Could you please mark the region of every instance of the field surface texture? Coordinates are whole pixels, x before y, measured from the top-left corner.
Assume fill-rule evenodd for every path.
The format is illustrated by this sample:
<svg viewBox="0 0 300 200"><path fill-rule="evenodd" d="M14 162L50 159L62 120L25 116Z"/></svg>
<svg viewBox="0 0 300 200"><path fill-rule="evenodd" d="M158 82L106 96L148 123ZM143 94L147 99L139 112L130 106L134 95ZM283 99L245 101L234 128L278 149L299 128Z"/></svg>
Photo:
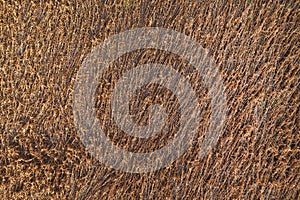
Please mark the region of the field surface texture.
<svg viewBox="0 0 300 200"><path fill-rule="evenodd" d="M103 0L87 1L78 0L34 1L4 1L0 2L0 199L188 199L300 199L300 135L299 131L300 83L300 1L267 1L261 0L229 1L200 1L180 0L172 1L136 0L110 1ZM187 58L166 50L151 48L137 49L120 56L109 64L106 71L99 77L93 98L97 125L111 144L127 152L133 152L139 155L160 150L176 137L180 125L192 119L198 120L191 145L173 161L158 169L142 172L137 168L135 173L116 168L133 165L130 159L118 161L115 167L101 161L96 152L106 152L106 147L101 146L97 137L86 137L88 144L79 133L88 130L77 126L75 119L84 119L89 117L74 112L74 98L77 94L75 85L80 70L93 50L105 40L125 31L150 27L159 27L181 33L203 47L207 55L215 64L206 66L214 66L221 78L224 89L221 97L226 97L225 117L216 125L225 124L213 137L207 134L207 127L216 116L212 114L214 107L209 88L205 85L201 76ZM168 72L177 72L189 82L199 104L200 115L189 115L189 120L182 122L184 109L180 109L180 98L168 88L156 83L148 83L129 96L128 104L124 105L130 112L130 119L140 127L150 125L153 105L158 105L167 113L161 132L148 138L143 138L130 135L112 119L112 97L119 80L127 80L124 74L136 67L157 62L169 68ZM143 80L142 74L137 74L134 79ZM209 140L212 148L202 147ZM182 40L171 40L179 46ZM110 162L117 162L112 154ZM169 41L166 48L174 44ZM168 40L162 36L161 41ZM109 48L115 50L119 47Z"/></svg>

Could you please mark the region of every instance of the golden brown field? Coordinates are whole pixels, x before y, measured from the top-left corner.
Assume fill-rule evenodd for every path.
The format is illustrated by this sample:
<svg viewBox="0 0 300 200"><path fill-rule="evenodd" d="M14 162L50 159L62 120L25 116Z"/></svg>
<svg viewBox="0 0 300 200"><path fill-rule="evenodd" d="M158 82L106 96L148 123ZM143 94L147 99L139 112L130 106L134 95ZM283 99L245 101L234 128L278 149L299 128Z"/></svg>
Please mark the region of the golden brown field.
<svg viewBox="0 0 300 200"><path fill-rule="evenodd" d="M300 96L299 92L300 74L300 2L295 0L285 1L263 1L257 0L233 1L198 1L157 1L149 0L137 1L133 0L113 1L100 0L90 1L34 1L2 0L0 4L0 144L0 199L300 199L300 137L299 120ZM209 120L211 104L206 97L207 91L191 67L181 58L174 54L153 49L140 50L127 54L111 64L111 69L101 80L95 96L97 100L97 115L106 134L115 145L134 152L152 151L165 145L175 134L179 116L176 111L178 104L176 98L169 90L154 84L146 85L139 96L132 97L131 106L141 100L140 106L133 108L134 117L136 121L142 124L147 122L147 106L154 103L167 104L169 117L167 123L171 130L145 140L136 140L128 136L114 125L109 114L109 100L114 86L123 73L129 68L142 64L156 62L171 66L190 79L203 107L197 135L192 147L178 159L166 167L154 172L135 174L119 171L102 164L86 150L78 136L73 118L72 105L73 87L77 72L87 54L105 39L117 33L139 27L162 27L178 31L192 38L209 51L222 75L227 97L226 126L216 145L208 155L199 160L197 156Z"/></svg>

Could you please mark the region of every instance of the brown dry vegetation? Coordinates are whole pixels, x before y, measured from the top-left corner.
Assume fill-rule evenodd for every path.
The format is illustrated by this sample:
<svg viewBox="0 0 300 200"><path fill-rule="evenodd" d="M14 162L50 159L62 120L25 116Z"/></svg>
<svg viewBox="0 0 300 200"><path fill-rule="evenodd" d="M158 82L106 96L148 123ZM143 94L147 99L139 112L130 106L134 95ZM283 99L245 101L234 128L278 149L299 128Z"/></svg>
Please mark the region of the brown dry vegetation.
<svg viewBox="0 0 300 200"><path fill-rule="evenodd" d="M300 1L294 1L190 1L137 1L131 0L117 1L43 1L0 1L0 82L1 86L0 99L0 199L190 199L299 199L300 191L300 149L299 116L300 99L299 90L300 74L299 45ZM188 35L210 51L224 80L228 102L226 127L213 151L200 161L196 156L209 120L210 106L203 110L198 137L193 147L176 161L165 168L158 171L144 174L132 174L114 170L100 163L87 152L77 135L73 120L72 107L72 92L76 73L85 57L92 48L111 35L125 30L145 26L158 26L176 30ZM186 76L190 73L183 61L177 55L148 49L134 52L119 59L101 81L97 94L98 115L103 121L102 128L115 131L109 136L113 143L133 151L153 150L162 146L175 133L162 133L162 136L146 141L139 141L137 146L132 147L132 139L122 133L112 125L107 114L108 104L100 103L108 101L114 84L126 67L151 62L157 62L167 64L181 71ZM165 98L174 98L170 92L154 85L149 85L143 89L151 93L157 91L157 97L138 97L161 104ZM200 103L205 103L206 90L200 87L198 92ZM143 115L135 117L143 123ZM202 85L198 80L192 80L197 84Z"/></svg>

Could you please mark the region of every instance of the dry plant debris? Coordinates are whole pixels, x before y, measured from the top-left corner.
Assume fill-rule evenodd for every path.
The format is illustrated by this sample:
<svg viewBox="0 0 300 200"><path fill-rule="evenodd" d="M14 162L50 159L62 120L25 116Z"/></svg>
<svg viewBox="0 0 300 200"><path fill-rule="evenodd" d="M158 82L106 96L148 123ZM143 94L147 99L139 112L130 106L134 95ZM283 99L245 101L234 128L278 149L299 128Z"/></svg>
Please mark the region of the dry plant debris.
<svg viewBox="0 0 300 200"><path fill-rule="evenodd" d="M0 111L0 199L299 199L300 191L300 148L299 119L300 97L299 92L300 72L299 1L263 1L259 0L233 1L170 1L136 0L108 1L104 0L84 1L57 0L53 1L33 1L2 0L0 4ZM113 125L108 113L109 105L108 99L115 83L127 68L146 63L157 62L172 66L194 81L201 104L205 105L202 114L198 137L191 149L175 162L158 171L144 174L132 174L114 170L100 163L87 152L78 137L74 126L72 108L72 91L76 74L83 60L92 48L111 35L130 29L149 26L159 26L182 32L195 40L209 51L223 77L228 103L226 128L212 152L201 160L196 158L210 114L210 102L206 97L207 91L201 85L186 62L176 55L151 49L136 51L124 56L112 63L111 70L102 78L97 91L97 114L102 121L102 126L113 143L131 151L149 151L162 147L176 131L176 107L178 103L170 91L153 84L145 86L140 95L132 97L132 107L136 101L142 102L139 107L132 108L138 123L146 123L148 113L141 112L153 102L165 104L173 121L169 121L170 131L152 139L136 141L120 131Z"/></svg>

